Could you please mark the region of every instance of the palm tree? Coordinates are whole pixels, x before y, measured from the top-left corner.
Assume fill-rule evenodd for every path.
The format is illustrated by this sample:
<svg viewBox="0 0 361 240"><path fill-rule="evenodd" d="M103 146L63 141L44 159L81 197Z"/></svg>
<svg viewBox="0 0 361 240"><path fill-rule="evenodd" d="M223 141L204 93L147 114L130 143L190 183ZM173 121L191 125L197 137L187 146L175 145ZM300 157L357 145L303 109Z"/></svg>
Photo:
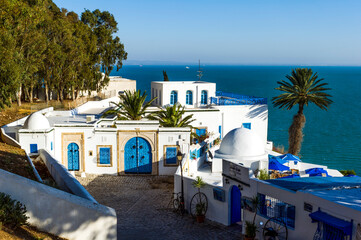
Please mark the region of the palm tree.
<svg viewBox="0 0 361 240"><path fill-rule="evenodd" d="M159 121L161 126L164 127L192 127L190 124L196 119L192 119L193 115L193 114L187 116L183 118L183 114L185 113L184 107L183 107L179 104L175 104L172 106L166 106L165 109L161 109L152 116L151 119L157 120Z"/></svg>
<svg viewBox="0 0 361 240"><path fill-rule="evenodd" d="M324 78L318 79L318 73L313 74L312 69L304 68L296 68L298 69L293 69L291 75L285 75L288 80L282 80L277 82L280 86L275 89L284 92L277 97L273 97L273 103L276 108L291 110L293 106L298 105L298 112L293 118L293 122L289 129L289 147L288 152L297 156L301 149L301 145L303 138L303 129L306 119L303 113L304 107L311 103L313 103L323 110L327 110L329 105L333 102L330 98L332 96L324 92L331 89L325 87L329 83L322 82Z"/></svg>
<svg viewBox="0 0 361 240"><path fill-rule="evenodd" d="M123 95L119 95L120 101L119 103L111 102L117 106L113 109L108 111L103 115L109 115L116 114L119 120L140 120L144 117L147 117L146 112L147 108L149 108L151 104L156 98L151 99L150 101L145 103L145 100L147 96L145 91L141 94L140 90L136 91L132 91L126 90Z"/></svg>

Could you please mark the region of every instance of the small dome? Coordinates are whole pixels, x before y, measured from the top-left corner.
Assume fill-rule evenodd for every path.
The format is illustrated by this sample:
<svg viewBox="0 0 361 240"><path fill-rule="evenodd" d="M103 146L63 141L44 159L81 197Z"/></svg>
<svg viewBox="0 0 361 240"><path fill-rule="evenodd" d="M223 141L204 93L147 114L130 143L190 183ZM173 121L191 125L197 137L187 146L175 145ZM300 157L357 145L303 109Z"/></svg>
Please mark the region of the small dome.
<svg viewBox="0 0 361 240"><path fill-rule="evenodd" d="M34 112L27 118L24 124L23 129L36 130L45 129L49 129L50 127L50 125L48 119L43 115L39 112Z"/></svg>
<svg viewBox="0 0 361 240"><path fill-rule="evenodd" d="M249 129L241 127L234 129L228 133L226 135L223 139L221 143L220 147L216 152L216 157L227 159L236 159L242 157L251 157L260 156L265 154L265 146L261 139L254 132Z"/></svg>

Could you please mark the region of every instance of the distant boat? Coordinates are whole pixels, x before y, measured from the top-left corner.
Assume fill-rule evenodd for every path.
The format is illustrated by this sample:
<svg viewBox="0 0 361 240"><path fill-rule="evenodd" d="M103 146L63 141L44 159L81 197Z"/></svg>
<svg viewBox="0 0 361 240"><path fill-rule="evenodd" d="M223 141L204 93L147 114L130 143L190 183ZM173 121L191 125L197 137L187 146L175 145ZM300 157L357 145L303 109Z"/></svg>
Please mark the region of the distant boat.
<svg viewBox="0 0 361 240"><path fill-rule="evenodd" d="M186 69L189 69L188 65L187 67L186 65Z"/></svg>

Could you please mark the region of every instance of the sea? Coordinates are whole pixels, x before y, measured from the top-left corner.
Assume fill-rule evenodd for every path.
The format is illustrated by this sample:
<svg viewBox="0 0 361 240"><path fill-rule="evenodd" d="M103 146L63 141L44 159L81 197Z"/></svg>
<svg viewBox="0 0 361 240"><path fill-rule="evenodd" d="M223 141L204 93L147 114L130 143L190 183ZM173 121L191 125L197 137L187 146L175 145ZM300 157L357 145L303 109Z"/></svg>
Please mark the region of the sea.
<svg viewBox="0 0 361 240"><path fill-rule="evenodd" d="M324 165L339 170L352 169L361 176L361 67L346 67L312 66L312 70L318 73L319 77L329 84L333 102L327 111L322 110L312 104L306 107L304 112L306 119L304 131L304 138L300 154L302 161ZM286 80L285 76L298 66L229 66L201 65L203 73L202 80L217 83L216 90L252 96L266 97L268 101L269 116L268 135L268 140L273 141L275 146L284 146L286 151L288 147L288 129L291 124L293 116L297 111L297 107L291 110L284 110L273 107L272 98L281 93L274 89L278 86L277 81ZM170 81L196 81L197 77L198 66L183 65L171 66L149 65L125 65L117 73L114 68L111 75L137 80L137 88L147 92L150 98L151 81L163 81L163 76L162 70L166 71Z"/></svg>

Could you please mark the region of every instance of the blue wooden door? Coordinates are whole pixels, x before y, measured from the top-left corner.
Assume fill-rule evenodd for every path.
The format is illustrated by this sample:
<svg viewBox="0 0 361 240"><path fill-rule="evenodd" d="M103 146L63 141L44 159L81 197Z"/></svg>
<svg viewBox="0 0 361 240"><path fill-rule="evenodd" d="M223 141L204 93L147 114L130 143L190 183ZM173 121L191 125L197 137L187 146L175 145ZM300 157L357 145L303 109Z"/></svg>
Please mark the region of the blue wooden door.
<svg viewBox="0 0 361 240"><path fill-rule="evenodd" d="M152 156L151 147L149 143L143 138L139 137L135 137L127 141L124 150L124 159L125 173L151 173L152 169Z"/></svg>
<svg viewBox="0 0 361 240"><path fill-rule="evenodd" d="M71 171L79 171L80 167L79 160L79 146L75 143L70 143L67 148L68 158L68 170Z"/></svg>
<svg viewBox="0 0 361 240"><path fill-rule="evenodd" d="M232 186L231 193L231 224L241 221L241 193L238 187L236 186Z"/></svg>
<svg viewBox="0 0 361 240"><path fill-rule="evenodd" d="M143 138L138 137L137 139L138 143L138 173L151 173L152 169L152 156L151 147L149 143Z"/></svg>

